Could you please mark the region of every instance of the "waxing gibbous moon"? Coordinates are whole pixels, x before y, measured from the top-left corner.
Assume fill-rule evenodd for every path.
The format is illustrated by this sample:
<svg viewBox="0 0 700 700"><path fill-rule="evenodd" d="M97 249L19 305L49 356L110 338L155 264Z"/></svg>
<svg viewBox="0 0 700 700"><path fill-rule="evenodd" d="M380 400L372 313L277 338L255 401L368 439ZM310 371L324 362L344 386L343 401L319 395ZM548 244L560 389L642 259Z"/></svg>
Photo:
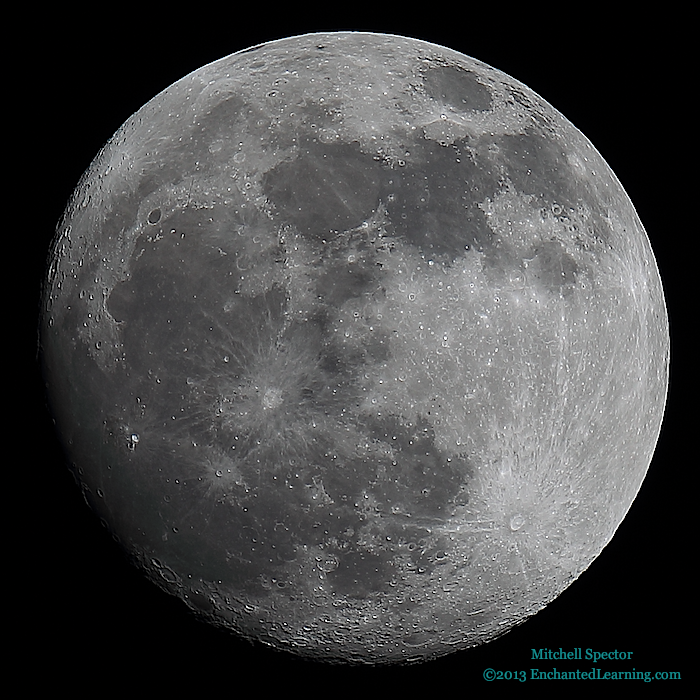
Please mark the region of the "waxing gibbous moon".
<svg viewBox="0 0 700 700"><path fill-rule="evenodd" d="M589 141L558 112L525 86L490 66L444 47L398 36L343 32L292 37L239 52L201 68L160 93L125 123L98 155L75 190L53 244L43 300L41 343L48 394L60 435L89 504L148 577L216 626L308 657L354 663L423 660L489 641L546 606L585 570L610 540L641 486L659 434L668 381L668 326L661 283L646 233L621 184Z"/></svg>

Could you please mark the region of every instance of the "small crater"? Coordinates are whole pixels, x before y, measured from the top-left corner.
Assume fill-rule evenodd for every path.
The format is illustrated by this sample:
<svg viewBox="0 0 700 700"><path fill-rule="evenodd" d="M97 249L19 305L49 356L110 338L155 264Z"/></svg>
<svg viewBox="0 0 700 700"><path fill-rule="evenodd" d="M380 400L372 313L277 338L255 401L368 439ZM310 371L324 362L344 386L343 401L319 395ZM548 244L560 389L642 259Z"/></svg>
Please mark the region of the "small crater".
<svg viewBox="0 0 700 700"><path fill-rule="evenodd" d="M136 447L140 441L140 437L138 433L134 432L129 435L127 439L127 443L129 450L133 451Z"/></svg>
<svg viewBox="0 0 700 700"><path fill-rule="evenodd" d="M281 405L283 401L282 394L282 390L276 387L271 387L266 390L262 399L262 405L264 410L269 410L274 409Z"/></svg>
<svg viewBox="0 0 700 700"><path fill-rule="evenodd" d="M522 528L525 523L525 519L523 515L518 513L512 516L510 520L510 528L512 531L516 531Z"/></svg>
<svg viewBox="0 0 700 700"><path fill-rule="evenodd" d="M149 214L147 220L150 225L155 225L160 221L162 214L160 208L154 208Z"/></svg>

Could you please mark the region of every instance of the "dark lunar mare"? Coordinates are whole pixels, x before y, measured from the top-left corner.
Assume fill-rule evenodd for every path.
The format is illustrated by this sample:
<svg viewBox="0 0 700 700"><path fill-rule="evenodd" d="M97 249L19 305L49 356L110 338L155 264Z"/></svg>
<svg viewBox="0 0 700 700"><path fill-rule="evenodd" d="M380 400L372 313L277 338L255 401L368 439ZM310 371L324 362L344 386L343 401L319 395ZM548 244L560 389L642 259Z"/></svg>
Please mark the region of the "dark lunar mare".
<svg viewBox="0 0 700 700"><path fill-rule="evenodd" d="M390 344L378 342L351 356L334 341L326 317L352 298L359 298L382 283L382 274L366 245L362 267L348 262L348 246L339 241L331 253L326 252L316 283L321 308L305 323L285 322L286 291L278 286L259 296L236 295L223 312L231 293L230 260L215 251L207 227L214 227L217 240L221 222L212 222L209 209L200 213L191 207L159 220L140 238L130 278L116 286L108 301L108 310L121 327L130 370L119 390L125 409L109 428L117 459L129 465L130 476L120 484L110 483L110 499L116 512L144 511L151 514L130 537L147 549L159 549L171 565L258 595L267 594L261 580L285 585L287 568L298 547L318 546L338 559L327 578L339 593L359 597L390 586L397 554L405 554L417 572L430 572L441 544L425 538L431 521L443 519L463 496L469 466L462 460L449 461L435 446L433 429L422 416L368 416L359 411L358 377L369 367L387 359ZM231 483L225 492L209 490L211 477L197 478L202 451L220 455L222 469L233 463L246 487ZM235 410L260 402L260 362L268 374L278 370L286 376L265 378L288 388L280 405L236 421ZM216 420L215 407L221 397L223 376L230 378L224 419ZM338 432L350 431L353 440L373 446L367 455L358 455L355 445L338 440ZM325 502L309 506L309 492L323 484ZM129 504L136 480L142 502ZM152 417L150 426L140 419L138 405ZM357 505L371 498L366 512ZM132 432L139 436L136 446L130 441Z"/></svg>

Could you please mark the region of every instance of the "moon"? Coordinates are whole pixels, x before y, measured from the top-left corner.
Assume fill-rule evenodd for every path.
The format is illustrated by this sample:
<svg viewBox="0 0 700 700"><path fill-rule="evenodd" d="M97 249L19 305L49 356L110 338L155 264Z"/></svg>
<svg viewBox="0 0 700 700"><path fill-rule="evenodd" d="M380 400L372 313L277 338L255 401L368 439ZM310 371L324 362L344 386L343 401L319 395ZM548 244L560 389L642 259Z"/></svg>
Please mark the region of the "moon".
<svg viewBox="0 0 700 700"><path fill-rule="evenodd" d="M87 501L146 575L213 624L302 656L352 664L422 661L490 641L539 611L576 580L609 542L639 490L659 435L668 382L668 324L659 274L645 230L618 180L592 144L556 110L522 84L490 66L441 46L393 35L343 32L300 36L264 44L212 63L171 85L128 120L95 159L74 192L52 246L43 302L41 344L48 394L60 434Z"/></svg>

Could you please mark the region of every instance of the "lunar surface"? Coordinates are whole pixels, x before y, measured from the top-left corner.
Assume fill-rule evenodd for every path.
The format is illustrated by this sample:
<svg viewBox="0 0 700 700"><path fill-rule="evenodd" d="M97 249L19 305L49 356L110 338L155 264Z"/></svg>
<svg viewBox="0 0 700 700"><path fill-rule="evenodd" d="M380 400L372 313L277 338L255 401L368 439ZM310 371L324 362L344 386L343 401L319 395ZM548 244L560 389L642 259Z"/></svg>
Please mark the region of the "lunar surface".
<svg viewBox="0 0 700 700"><path fill-rule="evenodd" d="M668 381L668 325L661 282L646 233L623 187L593 146L570 122L527 87L490 66L446 48L398 36L345 32L299 36L254 47L205 66L170 86L129 119L99 153L74 192L53 243L43 298L41 349L48 395L59 433L86 500L147 576L208 621L248 638L312 658L350 663L385 663L423 660L490 641L543 608L579 576L609 542L640 488L659 435Z"/></svg>

